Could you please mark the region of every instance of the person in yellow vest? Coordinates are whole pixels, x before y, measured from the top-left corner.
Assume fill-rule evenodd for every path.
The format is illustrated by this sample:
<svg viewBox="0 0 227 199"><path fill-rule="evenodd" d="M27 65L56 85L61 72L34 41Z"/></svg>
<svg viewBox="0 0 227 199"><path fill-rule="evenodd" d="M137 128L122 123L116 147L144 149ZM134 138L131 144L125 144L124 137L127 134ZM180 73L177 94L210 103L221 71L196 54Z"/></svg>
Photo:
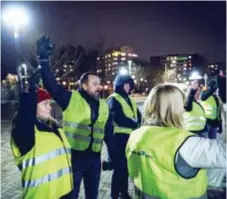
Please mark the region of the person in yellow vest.
<svg viewBox="0 0 227 199"><path fill-rule="evenodd" d="M44 36L37 41L37 54L40 66L41 66L41 74L44 86L49 92L53 98L61 108L63 112L63 129L72 149L72 161L74 185L74 189L72 195L74 199L78 198L81 183L83 178L84 183L85 197L87 199L98 199L98 193L101 170L101 152L104 140L110 155L113 159L114 148L113 129L112 121L106 101L99 98L100 80L96 74L92 72L87 72L81 75L79 82L79 89L70 91L64 88L56 82L55 78L54 78L50 68L50 57L53 45L48 37ZM79 67L85 67L84 65Z"/></svg>
<svg viewBox="0 0 227 199"><path fill-rule="evenodd" d="M130 197L128 193L128 178L127 161L125 155L125 150L126 146L129 136L132 131L140 126L141 120L141 115L139 110L137 107L135 100L130 97L130 94L134 87L134 83L132 78L128 75L117 75L114 81L114 93L108 97L108 100L107 100L111 114L113 118L114 124L114 134L115 140L117 147L116 152L117 156L114 163L114 169L112 177L111 195L113 199L117 199L119 196L124 199L129 199Z"/></svg>
<svg viewBox="0 0 227 199"><path fill-rule="evenodd" d="M126 154L128 165L129 175L132 179L136 188L137 198L144 199L203 199L207 198L207 181L206 168L226 168L226 147L224 142L204 138L183 129L184 96L181 90L175 86L168 84L159 84L152 89L144 103L143 123L141 127L131 133L126 148Z"/></svg>
<svg viewBox="0 0 227 199"><path fill-rule="evenodd" d="M211 80L208 85L208 89L201 92L201 104L204 110L205 110L205 114L207 119L208 135L209 138L212 139L216 139L217 133L218 132L220 132L221 128L221 115L220 104L217 95L217 85L215 80Z"/></svg>
<svg viewBox="0 0 227 199"><path fill-rule="evenodd" d="M35 90L28 92L22 92L20 96L20 103L18 112L14 116L11 138L11 147L14 159L22 175L22 199L38 199L42 198L49 199L70 199L73 188L73 181L71 163L71 149L67 139L62 129L51 115L51 98L48 92L42 89L38 89L37 92Z"/></svg>
<svg viewBox="0 0 227 199"><path fill-rule="evenodd" d="M200 90L199 85L197 81L194 81L190 86L189 94L188 94L186 102L184 108L185 109L184 116L184 129L191 132L195 133L198 135L205 137L207 136L207 129L206 122L206 118L204 110L198 101L200 96Z"/></svg>

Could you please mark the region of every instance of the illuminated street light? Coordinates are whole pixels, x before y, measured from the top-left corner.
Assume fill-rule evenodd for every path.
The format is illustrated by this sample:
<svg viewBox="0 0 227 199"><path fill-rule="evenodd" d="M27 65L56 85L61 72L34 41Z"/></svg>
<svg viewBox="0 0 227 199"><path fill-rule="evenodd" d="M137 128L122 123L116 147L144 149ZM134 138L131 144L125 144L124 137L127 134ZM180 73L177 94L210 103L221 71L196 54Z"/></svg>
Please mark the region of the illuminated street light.
<svg viewBox="0 0 227 199"><path fill-rule="evenodd" d="M122 75L127 75L128 73L127 69L126 69L122 67L119 72L121 76Z"/></svg>
<svg viewBox="0 0 227 199"><path fill-rule="evenodd" d="M192 72L191 76L188 78L191 80L197 80L202 79L202 76L200 75L199 74L197 71L193 71L195 72Z"/></svg>
<svg viewBox="0 0 227 199"><path fill-rule="evenodd" d="M14 37L16 40L19 36L19 28L28 24L28 18L27 14L23 9L15 7L10 7L3 11L3 20L8 24L13 27L14 33Z"/></svg>

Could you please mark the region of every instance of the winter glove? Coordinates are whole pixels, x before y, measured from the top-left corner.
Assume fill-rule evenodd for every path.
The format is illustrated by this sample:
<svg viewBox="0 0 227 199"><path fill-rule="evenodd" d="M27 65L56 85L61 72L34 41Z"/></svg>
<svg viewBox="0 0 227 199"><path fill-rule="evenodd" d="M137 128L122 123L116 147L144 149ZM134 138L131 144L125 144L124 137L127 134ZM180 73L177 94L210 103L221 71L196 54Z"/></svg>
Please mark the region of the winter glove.
<svg viewBox="0 0 227 199"><path fill-rule="evenodd" d="M54 44L51 41L49 37L44 35L45 36L42 36L38 39L36 45L37 43L37 57L38 61L49 60L50 60L50 55L51 57L54 48Z"/></svg>

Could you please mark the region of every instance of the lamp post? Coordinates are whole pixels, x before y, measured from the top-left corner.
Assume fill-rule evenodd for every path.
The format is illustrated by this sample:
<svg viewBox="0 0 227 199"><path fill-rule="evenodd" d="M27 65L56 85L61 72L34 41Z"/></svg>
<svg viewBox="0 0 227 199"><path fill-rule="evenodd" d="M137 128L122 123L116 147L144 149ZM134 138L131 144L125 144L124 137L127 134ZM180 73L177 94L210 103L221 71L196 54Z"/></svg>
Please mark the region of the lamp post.
<svg viewBox="0 0 227 199"><path fill-rule="evenodd" d="M131 69L132 71L132 60L128 60L129 70L129 75L133 74L132 73Z"/></svg>
<svg viewBox="0 0 227 199"><path fill-rule="evenodd" d="M16 53L17 65L21 64L20 63L20 43L20 38L19 31L21 27L26 26L27 26L28 22L28 18L26 13L22 8L16 7L8 7L10 8L6 8L3 12L3 20L9 25L13 28L14 34L14 38Z"/></svg>
<svg viewBox="0 0 227 199"><path fill-rule="evenodd" d="M24 71L24 76L25 76L23 80L21 79L20 81L18 78L19 84L17 84L18 88L17 91L21 92L22 87L26 88L25 87L26 83L27 71L27 66L23 64L21 66L22 58L20 52L20 38L19 31L21 27L26 26L27 26L28 22L28 18L26 13L22 8L16 7L9 7L3 10L3 19L5 23L13 28L14 39L16 55L16 62L17 74L23 78L22 74ZM19 94L16 94L16 96L15 100L19 100ZM15 103L16 108L17 107L17 103Z"/></svg>

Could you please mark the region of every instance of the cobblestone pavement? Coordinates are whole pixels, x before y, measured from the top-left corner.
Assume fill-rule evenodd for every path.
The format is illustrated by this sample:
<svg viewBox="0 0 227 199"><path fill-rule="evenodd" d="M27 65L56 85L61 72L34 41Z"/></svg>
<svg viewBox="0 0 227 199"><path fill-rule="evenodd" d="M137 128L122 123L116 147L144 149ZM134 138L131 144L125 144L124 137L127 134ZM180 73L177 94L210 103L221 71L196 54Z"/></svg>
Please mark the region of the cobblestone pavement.
<svg viewBox="0 0 227 199"><path fill-rule="evenodd" d="M1 124L1 198L4 199L19 199L21 194L20 172L19 171L14 163L9 144L9 137L10 133L11 125L10 123L6 121L2 121ZM111 176L112 172L105 172L107 171L101 173L101 179L99 191L99 199L108 199L110 194L110 188ZM209 199L222 199L226 198L225 194L223 189L212 189L208 190L208 195ZM83 186L81 186L80 196L79 199L85 199L84 195ZM129 187L129 191L132 196L133 196L133 186L131 182L130 181ZM105 149L103 149L102 156L103 158L105 155Z"/></svg>

